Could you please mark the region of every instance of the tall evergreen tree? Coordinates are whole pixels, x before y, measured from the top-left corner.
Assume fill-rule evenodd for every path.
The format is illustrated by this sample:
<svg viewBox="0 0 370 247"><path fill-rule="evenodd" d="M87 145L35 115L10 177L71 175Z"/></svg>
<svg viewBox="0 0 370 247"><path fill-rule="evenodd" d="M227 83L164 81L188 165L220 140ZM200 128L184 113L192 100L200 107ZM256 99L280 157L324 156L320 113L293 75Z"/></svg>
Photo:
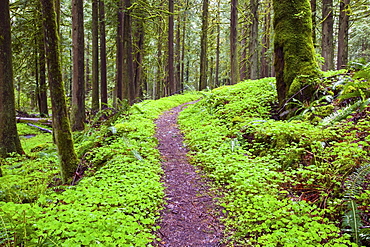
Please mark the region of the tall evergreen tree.
<svg viewBox="0 0 370 247"><path fill-rule="evenodd" d="M105 20L105 9L104 0L99 0L99 14L100 46L100 78L101 82L100 87L101 102L102 106L101 108L106 108L108 103L108 99L107 78L107 62L106 45L106 41Z"/></svg>
<svg viewBox="0 0 370 247"><path fill-rule="evenodd" d="M93 112L94 112L98 111L100 107L99 100L99 47L98 43L99 37L99 20L98 13L99 5L98 0L93 0L92 3L92 86L92 102L91 107Z"/></svg>
<svg viewBox="0 0 370 247"><path fill-rule="evenodd" d="M334 25L333 4L333 0L323 0L322 5L323 3L322 14L322 56L323 56L325 60L322 69L325 71L334 69Z"/></svg>
<svg viewBox="0 0 370 247"><path fill-rule="evenodd" d="M251 21L249 29L250 30L249 35L249 41L250 39L249 45L250 65L249 69L250 73L250 79L257 79L259 75L258 74L259 69L258 68L258 62L259 34L258 29L259 31L258 23L259 25L259 16L258 12L259 4L259 0L252 0L250 1L251 13Z"/></svg>
<svg viewBox="0 0 370 247"><path fill-rule="evenodd" d="M124 95L127 95L126 99L128 99L130 104L134 103L136 96L136 90L134 82L134 74L133 59L132 36L132 22L131 11L132 13L131 4L131 0L124 0L123 24L123 62L124 60L123 68L124 66L123 75L123 85Z"/></svg>
<svg viewBox="0 0 370 247"><path fill-rule="evenodd" d="M208 48L208 18L209 0L203 0L202 15L202 22L201 39L201 43L200 64L200 73L199 86L199 90L204 90L207 86L207 72L208 64L207 60Z"/></svg>
<svg viewBox="0 0 370 247"><path fill-rule="evenodd" d="M338 40L337 64L337 69L342 69L348 62L348 46L349 26L349 20L350 16L348 12L349 12L349 8L350 0L341 0L340 3L339 23Z"/></svg>
<svg viewBox="0 0 370 247"><path fill-rule="evenodd" d="M240 71L239 69L238 52L237 43L238 45L238 31L237 33L238 27L238 0L231 0L231 13L230 18L231 16L230 25L230 81L231 79L230 84L234 84L238 83L240 79L239 75Z"/></svg>
<svg viewBox="0 0 370 247"><path fill-rule="evenodd" d="M15 100L13 80L12 54L11 45L11 31L9 7L9 0L2 0L0 3L0 16L1 14L0 23L0 157L5 157L11 153L17 153L22 154L23 152L19 138L16 125L15 106Z"/></svg>
<svg viewBox="0 0 370 247"><path fill-rule="evenodd" d="M174 0L169 0L169 8L168 29L168 69L167 90L167 95L170 95L174 93L175 89L175 83L174 62Z"/></svg>
<svg viewBox="0 0 370 247"><path fill-rule="evenodd" d="M73 62L72 100L72 110L71 114L72 130L75 131L84 129L85 115L85 92L84 69L84 35L83 12L83 0L72 0L72 40Z"/></svg>
<svg viewBox="0 0 370 247"><path fill-rule="evenodd" d="M36 69L37 97L39 109L40 117L48 117L47 93L46 72L46 63L44 43L44 36L42 22L41 14L39 10L40 8L40 3L41 2L37 1L37 7L35 10L37 34L36 41L37 46L36 59Z"/></svg>
<svg viewBox="0 0 370 247"><path fill-rule="evenodd" d="M56 17L53 0L41 0L41 10L42 8L45 40L46 57L48 70L49 87L50 91L52 107L53 133L54 135L58 153L60 159L61 173L63 182L67 183L70 182L75 172L78 165L78 160L74 148L72 135L68 115L63 82L62 77L60 61L59 38L57 27Z"/></svg>
<svg viewBox="0 0 370 247"><path fill-rule="evenodd" d="M116 100L119 104L124 98L127 98L127 91L123 89L123 54L124 50L123 41L123 35L124 31L123 27L124 23L123 16L123 12L124 0L119 0L118 2L117 21L116 44Z"/></svg>

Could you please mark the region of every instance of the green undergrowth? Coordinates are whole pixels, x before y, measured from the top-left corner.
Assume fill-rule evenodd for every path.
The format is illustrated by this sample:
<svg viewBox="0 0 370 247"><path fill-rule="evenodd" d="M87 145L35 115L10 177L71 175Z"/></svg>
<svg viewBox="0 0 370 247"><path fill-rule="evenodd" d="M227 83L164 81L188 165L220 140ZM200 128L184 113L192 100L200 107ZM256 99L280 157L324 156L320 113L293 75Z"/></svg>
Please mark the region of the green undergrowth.
<svg viewBox="0 0 370 247"><path fill-rule="evenodd" d="M35 192L31 202L19 200L17 195L10 195L0 201L0 246L148 246L155 237L153 233L156 229L155 222L158 217L158 212L163 202L164 189L160 181L162 172L160 165L160 156L156 147L158 142L153 136L155 132L154 120L164 111L183 103L197 99L200 95L192 94L173 96L154 101L146 101L136 104L128 109L123 109L114 121L108 119L105 124L87 127L86 131L75 135L76 143L76 148L81 158L81 164L76 173L73 186L60 185L57 178L49 177L49 190L44 183L40 185L39 195ZM2 167L6 174L1 179L1 191L8 180L16 181L19 176L27 177L34 186L38 182L32 181L33 171L27 170L26 174L14 169L25 169L28 164L23 158L13 157L3 161L18 166L13 169L10 165ZM56 158L52 155L39 152L31 163L42 169L42 163L51 164L54 169L44 171L46 177L55 173ZM23 180L19 180L19 186L23 186Z"/></svg>
<svg viewBox="0 0 370 247"><path fill-rule="evenodd" d="M270 119L272 107L276 100L273 77L254 81L246 81L233 86L227 86L216 89L205 95L201 101L184 110L180 115L180 124L185 135L187 144L191 150L191 159L194 164L199 165L214 182L216 187L220 189L222 205L226 216L224 220L228 228L228 241L231 246L357 246L351 238L351 232L341 228L342 215L346 207L343 188L346 179L358 165L368 161L368 139L358 142L355 132L360 129L365 131L363 123L350 123L343 121L328 128L304 120L280 121ZM363 204L369 199L367 195L362 194L364 198Z"/></svg>

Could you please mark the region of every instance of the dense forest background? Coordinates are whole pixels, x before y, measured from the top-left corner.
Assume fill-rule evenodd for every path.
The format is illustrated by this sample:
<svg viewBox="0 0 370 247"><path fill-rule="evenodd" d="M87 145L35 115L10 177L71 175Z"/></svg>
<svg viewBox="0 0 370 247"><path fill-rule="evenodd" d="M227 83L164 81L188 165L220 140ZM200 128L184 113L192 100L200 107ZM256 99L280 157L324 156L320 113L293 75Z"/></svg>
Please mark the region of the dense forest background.
<svg viewBox="0 0 370 247"><path fill-rule="evenodd" d="M272 1L201 1L81 1L84 7L74 10L81 13L72 15L71 1L56 1L57 16L60 38L63 79L67 96L72 99L73 72L79 67L80 79L85 85L86 111L97 110L101 104L115 105L118 100L128 99L131 103L146 99L155 99L188 89L214 88L220 85L234 83L239 80L260 78L274 76L273 55ZM335 1L331 0L317 1L311 0L311 4L313 12L314 26L313 36L318 59L324 71L343 68L350 62L364 63L369 57L369 42L367 38L370 33L368 24L369 12L369 1ZM12 26L12 41L17 110L27 112L34 111L39 108L40 113L45 115L49 113L44 102L48 100L45 92L46 74L39 1L12 1L10 6ZM74 40L72 33L77 32L73 24L73 15L76 22L83 22L79 41ZM81 50L79 60L80 65L73 65L73 47L77 48Z"/></svg>

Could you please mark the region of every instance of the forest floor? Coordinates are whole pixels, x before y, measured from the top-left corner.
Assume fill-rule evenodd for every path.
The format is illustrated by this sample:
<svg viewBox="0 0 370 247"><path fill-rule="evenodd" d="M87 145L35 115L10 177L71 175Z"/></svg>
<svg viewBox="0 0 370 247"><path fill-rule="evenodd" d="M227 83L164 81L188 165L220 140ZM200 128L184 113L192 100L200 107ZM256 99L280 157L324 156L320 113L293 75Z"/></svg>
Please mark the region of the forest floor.
<svg viewBox="0 0 370 247"><path fill-rule="evenodd" d="M202 172L189 163L189 159L187 155L188 151L183 142L183 137L177 125L177 120L179 112L190 103L186 103L162 114L156 121L156 137L159 141L158 148L161 154L163 160L162 167L164 171L163 182L166 189L166 203L161 213L160 222L157 223L160 227L156 235L162 240L154 243L155 246L183 247L194 246L210 247L223 246L223 232L224 226L220 223L219 218L221 214L221 209L214 202L214 197L209 189L206 179L201 176Z"/></svg>

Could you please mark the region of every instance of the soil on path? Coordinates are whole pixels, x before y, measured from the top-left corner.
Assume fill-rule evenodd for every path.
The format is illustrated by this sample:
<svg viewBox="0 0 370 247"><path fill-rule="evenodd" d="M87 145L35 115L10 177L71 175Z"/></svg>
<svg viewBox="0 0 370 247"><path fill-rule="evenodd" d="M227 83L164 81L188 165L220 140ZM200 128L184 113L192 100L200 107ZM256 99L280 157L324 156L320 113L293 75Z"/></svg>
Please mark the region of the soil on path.
<svg viewBox="0 0 370 247"><path fill-rule="evenodd" d="M204 180L193 166L189 164L187 154L188 151L183 143L183 138L178 128L177 122L178 114L189 102L164 113L156 120L157 132L156 136L159 141L158 148L163 158L162 167L165 173L163 180L166 188L166 203L165 207L161 212L161 222L157 223L161 227L157 234L162 240L153 244L156 246L183 247L193 246L206 247L225 246L222 244L223 234L223 228L218 219L218 215L220 215L220 209L215 205Z"/></svg>

